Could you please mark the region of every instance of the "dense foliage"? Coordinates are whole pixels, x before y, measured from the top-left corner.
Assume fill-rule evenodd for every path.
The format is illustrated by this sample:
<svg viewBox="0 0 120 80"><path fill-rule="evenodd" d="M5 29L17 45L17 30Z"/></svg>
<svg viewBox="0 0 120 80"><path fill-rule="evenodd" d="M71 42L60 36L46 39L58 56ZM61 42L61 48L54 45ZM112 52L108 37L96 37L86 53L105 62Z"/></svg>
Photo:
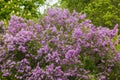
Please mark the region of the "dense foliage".
<svg viewBox="0 0 120 80"><path fill-rule="evenodd" d="M73 10L77 10L75 11L85 13L87 14L87 18L89 18L93 23L94 24L97 26L101 26L99 25L103 26L108 27L112 29L113 27L116 23L120 24L120 8L119 10L120 6L120 0L61 0L62 2L61 6L67 8L72 12Z"/></svg>
<svg viewBox="0 0 120 80"><path fill-rule="evenodd" d="M45 0L0 0L0 20L4 20L2 19L7 20L9 20L11 15L15 15L23 17L29 19L38 18L40 16L40 12L37 11L39 10L37 10L41 3L42 4L43 4Z"/></svg>
<svg viewBox="0 0 120 80"><path fill-rule="evenodd" d="M118 29L117 30L118 25L115 25L114 29L111 30L107 28L101 27L96 27L92 24L90 20L86 19L86 15L75 12L71 13L66 9L65 10L59 9L48 9L47 13L37 24L33 21L24 19L16 16L11 16L11 18L9 22L9 24L5 29L3 22L0 22L0 26L2 31L0 34L0 65L1 79L4 80L18 80L16 79L23 80L119 80L120 78L120 71L119 73L120 64L119 41L119 36L117 35Z"/></svg>

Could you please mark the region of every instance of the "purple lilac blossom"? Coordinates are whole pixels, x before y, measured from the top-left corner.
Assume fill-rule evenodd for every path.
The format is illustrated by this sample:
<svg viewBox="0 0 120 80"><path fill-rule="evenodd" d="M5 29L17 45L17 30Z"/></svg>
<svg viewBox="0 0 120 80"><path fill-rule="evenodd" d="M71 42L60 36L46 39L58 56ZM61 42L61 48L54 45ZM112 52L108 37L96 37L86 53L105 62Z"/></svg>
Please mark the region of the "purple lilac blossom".
<svg viewBox="0 0 120 80"><path fill-rule="evenodd" d="M113 43L113 41L116 36L118 32L118 25L115 25L115 26L112 30L108 28L102 27L101 26L97 27L92 24L91 20L86 19L86 14L81 14L74 11L71 13L66 9L63 10L58 8L56 9L50 9L50 7L47 11L46 15L43 16L39 22L35 22L31 20L26 20L20 17L15 16L11 16L11 18L4 34L0 35L0 40L4 43L0 44L0 69L2 76L10 77L12 76L18 79L23 80L81 80L79 79L87 80L91 80L91 77L88 76L91 75L95 72L95 74L93 75L97 77L95 78L100 80L104 80L111 76L111 72L114 71L114 66L115 68L116 63L119 63L120 59L120 55L118 50L116 50L116 45L120 44L119 43L119 39L117 40L117 44ZM96 67L89 68L90 65L94 66ZM4 23L0 23L1 26ZM99 71L93 71L97 69ZM119 73L120 72L116 73L118 75ZM120 65L117 64L119 66L120 68ZM91 61L93 62L88 62Z"/></svg>

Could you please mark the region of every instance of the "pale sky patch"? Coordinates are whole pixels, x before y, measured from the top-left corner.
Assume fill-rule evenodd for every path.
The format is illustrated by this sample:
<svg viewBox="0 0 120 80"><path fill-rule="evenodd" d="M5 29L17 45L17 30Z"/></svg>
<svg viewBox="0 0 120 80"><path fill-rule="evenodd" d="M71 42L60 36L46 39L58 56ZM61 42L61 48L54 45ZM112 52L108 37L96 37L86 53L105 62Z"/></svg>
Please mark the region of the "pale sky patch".
<svg viewBox="0 0 120 80"><path fill-rule="evenodd" d="M59 1L57 0L46 0L45 4L40 6L38 9L43 15L44 11L44 10L57 3Z"/></svg>

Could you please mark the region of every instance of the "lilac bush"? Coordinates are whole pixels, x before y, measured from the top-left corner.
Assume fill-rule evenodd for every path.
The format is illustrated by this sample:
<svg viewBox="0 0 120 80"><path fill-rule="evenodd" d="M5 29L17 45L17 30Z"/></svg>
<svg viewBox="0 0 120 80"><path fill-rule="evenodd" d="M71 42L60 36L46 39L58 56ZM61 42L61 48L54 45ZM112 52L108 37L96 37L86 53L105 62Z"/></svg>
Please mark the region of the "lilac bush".
<svg viewBox="0 0 120 80"><path fill-rule="evenodd" d="M0 41L1 39L0 48L0 63L1 79L24 80L93 80L91 79L100 80L111 80L120 79L119 73L120 61L119 44L118 25L115 25L114 29L111 30L107 28L99 26L99 27L94 26L91 21L85 18L87 16L84 14L78 13L75 11L71 14L66 8L65 10L59 9L48 9L47 13L46 14L42 19L37 22L35 22L31 20L26 20L22 18L15 16L11 16L11 18L7 27L4 32L0 34ZM0 23L0 25L3 24L4 23Z"/></svg>

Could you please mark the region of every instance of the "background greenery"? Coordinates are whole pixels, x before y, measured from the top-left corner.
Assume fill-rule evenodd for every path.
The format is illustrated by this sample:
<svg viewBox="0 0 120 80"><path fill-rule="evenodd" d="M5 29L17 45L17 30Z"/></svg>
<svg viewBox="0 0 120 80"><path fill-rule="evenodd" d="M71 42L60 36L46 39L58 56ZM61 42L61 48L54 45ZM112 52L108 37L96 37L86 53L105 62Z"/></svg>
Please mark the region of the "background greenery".
<svg viewBox="0 0 120 80"><path fill-rule="evenodd" d="M38 7L43 4L44 4L45 0L0 0L0 20L9 20L11 15L21 16L22 17L28 19L32 19L39 18L40 14L39 10L38 12Z"/></svg>
<svg viewBox="0 0 120 80"><path fill-rule="evenodd" d="M61 0L61 5L63 8L67 8L72 12L74 10L76 10L78 12L85 13L87 14L87 18L88 18L97 26L99 25L111 28L113 28L114 25L118 23L120 26L120 0Z"/></svg>

